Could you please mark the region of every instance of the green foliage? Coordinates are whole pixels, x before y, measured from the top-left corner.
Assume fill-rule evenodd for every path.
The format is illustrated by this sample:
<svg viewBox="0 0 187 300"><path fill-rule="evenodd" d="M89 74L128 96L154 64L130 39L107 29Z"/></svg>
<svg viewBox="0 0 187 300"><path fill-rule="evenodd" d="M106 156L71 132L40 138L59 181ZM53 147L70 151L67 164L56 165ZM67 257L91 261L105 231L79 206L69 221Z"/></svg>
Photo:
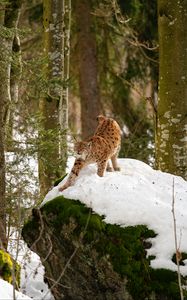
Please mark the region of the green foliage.
<svg viewBox="0 0 187 300"><path fill-rule="evenodd" d="M123 135L120 155L120 157L127 157L141 160L148 164L152 163L154 155L154 142L153 121L147 117L147 110L146 106L145 99L141 99L137 105L133 105L132 100L128 95L129 91L129 87L125 86L123 82L124 78L122 77L113 76L112 78L115 89L115 93L114 97L112 101L115 109L116 118L123 129L124 122L128 127L130 132L128 136Z"/></svg>
<svg viewBox="0 0 187 300"><path fill-rule="evenodd" d="M134 0L128 1L118 0L118 2L124 15L126 15L131 18L130 20L130 24L136 31L141 39L141 41L146 41L148 40L152 42L152 41L157 40L158 36L157 31L157 1L155 0L150 1L148 0Z"/></svg>
<svg viewBox="0 0 187 300"><path fill-rule="evenodd" d="M6 156L6 172L7 176L6 185L6 198L7 204L6 208L8 228L16 227L20 227L32 208L32 207L36 205L36 201L39 201L39 183L37 171L37 160L41 157L42 153L46 155L43 158L46 168L51 169L51 175L53 169L53 180L55 181L63 173L62 166L63 157L56 157L52 160L50 160L53 154L54 148L58 147L57 142L57 137L60 135L59 128L44 130L41 124L44 121L39 113L33 114L25 107L25 119L20 115L16 117L13 127L19 137L18 139L7 138L6 145L10 151ZM63 134L61 134L62 139L63 141Z"/></svg>
<svg viewBox="0 0 187 300"><path fill-rule="evenodd" d="M13 35L14 37L16 31L15 30L14 28L8 28L4 26L1 26L0 29L0 37L2 38L9 39L13 38Z"/></svg>
<svg viewBox="0 0 187 300"><path fill-rule="evenodd" d="M59 237L62 232L64 224L68 224L71 228L71 232L68 231L68 239L73 240L81 239L80 241L83 243L84 247L97 250L98 255L98 259L104 257L108 259L112 265L114 270L123 278L128 278L127 287L134 300L142 300L149 299L150 295L155 292L157 296L164 297L169 297L173 299L179 300L180 296L177 278L177 273L169 270L161 269L152 269L150 266L150 260L155 258L146 256L146 240L150 238L154 238L156 235L153 230L148 229L146 225L142 225L123 227L123 228L117 225L108 224L103 221L103 217L93 213L91 209L87 207L79 201L64 198L63 196L60 196L51 201L47 202L41 209L42 214L49 225L53 227L54 233ZM35 228L37 229L37 222L31 220L24 226L23 230L26 234L28 228L30 228L29 234Z"/></svg>
<svg viewBox="0 0 187 300"><path fill-rule="evenodd" d="M151 277L153 281L153 286L154 290L157 290L161 295L165 295L165 294L170 297L174 300L180 299L180 292L178 282L178 276L176 272L173 272L169 270L164 269L160 269L156 270L157 269L152 269L151 272Z"/></svg>
<svg viewBox="0 0 187 300"><path fill-rule="evenodd" d="M14 266L15 267L14 274L15 272L16 285L19 286L20 284L20 267L17 263L13 264L13 261L10 255L2 250L0 250L0 277L4 279L6 281L10 283L13 283L13 277L12 279L13 270Z"/></svg>
<svg viewBox="0 0 187 300"><path fill-rule="evenodd" d="M126 157L140 160L150 165L154 165L154 137L152 131L145 127L144 126L143 131L142 135L139 131L135 133L130 134L128 137L124 137L122 140L121 150L120 153L120 157ZM140 127L143 125L141 121L140 123Z"/></svg>
<svg viewBox="0 0 187 300"><path fill-rule="evenodd" d="M43 7L42 3L37 3L34 5L31 3L31 5L29 2L31 2L31 1L28 1L28 4L29 6L29 3L31 6L29 10L29 21L32 22L38 22L38 21L42 22L43 12Z"/></svg>

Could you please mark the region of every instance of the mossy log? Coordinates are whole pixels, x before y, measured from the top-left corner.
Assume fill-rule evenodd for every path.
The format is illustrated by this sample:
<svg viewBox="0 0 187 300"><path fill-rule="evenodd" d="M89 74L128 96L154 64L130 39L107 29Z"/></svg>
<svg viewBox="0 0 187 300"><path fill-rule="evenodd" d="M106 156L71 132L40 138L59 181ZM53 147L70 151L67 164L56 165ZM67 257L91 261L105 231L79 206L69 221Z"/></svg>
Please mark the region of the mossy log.
<svg viewBox="0 0 187 300"><path fill-rule="evenodd" d="M119 226L105 223L102 217L94 213L87 207L78 201L67 199L61 196L49 202L39 209L34 209L33 214L24 226L22 233L24 239L30 248L39 255L45 268L45 278L55 298L56 299L71 300L134 300L138 299L169 300L180 299L180 295L177 280L177 273L163 269L155 270L150 267L150 261L153 257L147 257L146 249L152 245L146 239L151 237L155 237L155 233L143 225L122 228Z"/></svg>

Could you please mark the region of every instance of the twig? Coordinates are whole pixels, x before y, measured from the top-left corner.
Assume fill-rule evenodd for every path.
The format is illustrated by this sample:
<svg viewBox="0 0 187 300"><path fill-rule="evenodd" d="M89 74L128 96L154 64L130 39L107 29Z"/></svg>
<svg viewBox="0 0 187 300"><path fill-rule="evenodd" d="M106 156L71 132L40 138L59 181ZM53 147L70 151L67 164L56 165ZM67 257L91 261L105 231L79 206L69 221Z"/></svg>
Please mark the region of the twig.
<svg viewBox="0 0 187 300"><path fill-rule="evenodd" d="M155 115L157 115L157 108L154 102L152 97L145 97L145 101L146 99L150 104L153 110Z"/></svg>
<svg viewBox="0 0 187 300"><path fill-rule="evenodd" d="M175 192L174 188L175 182L174 183L174 178L173 176L172 191L172 211L173 217L174 233L175 246L176 254L177 269L178 277L178 281L180 292L180 294L181 300L184 300L183 290L182 287L181 278L180 267L181 253L178 246L177 237L177 227L175 213L175 196L174 192Z"/></svg>
<svg viewBox="0 0 187 300"><path fill-rule="evenodd" d="M158 49L158 45L157 45L154 47L150 47L145 44L140 42L141 41L138 41L137 37L132 36L134 37L134 40L132 40L129 38L127 38L127 41L132 45L138 47L142 47L146 49L147 50L154 51ZM157 63L159 62L157 61L156 61Z"/></svg>

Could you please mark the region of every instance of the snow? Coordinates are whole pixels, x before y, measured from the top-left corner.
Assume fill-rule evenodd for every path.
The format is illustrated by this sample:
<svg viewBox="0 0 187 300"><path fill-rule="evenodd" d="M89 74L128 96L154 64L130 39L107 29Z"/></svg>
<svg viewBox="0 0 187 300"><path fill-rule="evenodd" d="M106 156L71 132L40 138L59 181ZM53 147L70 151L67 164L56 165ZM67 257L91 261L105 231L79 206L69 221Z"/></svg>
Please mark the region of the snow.
<svg viewBox="0 0 187 300"><path fill-rule="evenodd" d="M0 299L5 300L13 299L13 286L7 282L1 279L0 280ZM21 293L16 290L15 292L16 300L30 300L32 299L27 296Z"/></svg>
<svg viewBox="0 0 187 300"><path fill-rule="evenodd" d="M29 299L36 300L55 300L49 289L46 283L44 283L44 268L38 255L30 250L24 242L25 241L19 240L19 249L18 253L17 261L21 267L21 279L20 290L22 293L16 291L16 300L31 300ZM0 279L0 300L14 300L13 293L13 286L4 280ZM15 252L17 240L14 232L13 236L12 243L9 243L9 247L8 250L11 255L15 258Z"/></svg>
<svg viewBox="0 0 187 300"><path fill-rule="evenodd" d="M40 257L29 249L24 241L22 240L19 241L19 246L18 257L15 257L15 251L17 246L17 242L18 238L16 236L16 232L14 228L12 228L13 233L12 234L12 238L8 246L8 251L21 267L21 276L20 291L30 297L34 300L42 299L49 300L53 300L54 298L51 293L46 283L44 283L44 268L41 262ZM4 300L0 293L0 299ZM1 284L0 286L0 290L1 292ZM11 298L5 298L8 299L13 299Z"/></svg>
<svg viewBox="0 0 187 300"><path fill-rule="evenodd" d="M68 179L66 177L58 186L53 188L46 196L42 205L56 197L62 195L67 198L79 200L91 208L97 213L105 216L104 220L108 223L124 226L136 225L141 224L146 225L158 235L154 238L151 238L152 247L147 252L147 256L152 255L156 258L150 262L153 268L164 268L176 271L177 267L171 259L175 252L174 229L174 224L172 212L173 182L174 180L174 205L177 228L177 236L179 251L187 253L187 181L178 176L154 170L149 166L141 161L130 159L119 159L119 164L121 168L121 172L106 172L104 177L100 177L95 173L97 172L96 165L90 165L84 168L80 173L75 184L62 192L57 189ZM180 273L187 276L187 262L184 261L185 265L180 267ZM70 164L72 166L74 161L72 160Z"/></svg>
<svg viewBox="0 0 187 300"><path fill-rule="evenodd" d="M26 252L27 250L28 260L24 257L19 257L18 260L22 267L21 270L21 291L24 291L25 294L29 296L34 300L42 299L49 300L53 300L54 298L51 293L46 283L44 283L44 268L42 264L39 256L35 253L27 249Z"/></svg>
<svg viewBox="0 0 187 300"><path fill-rule="evenodd" d="M159 171L154 170L149 166L141 161L130 159L119 159L119 164L121 168L121 172L106 172L104 177L100 178L96 173L97 172L96 165L89 165L82 170L74 186L70 187L62 192L58 191L59 186L65 182L66 178L57 186L53 188L46 196L42 205L60 195L64 195L64 197L81 201L91 208L97 213L105 216L105 221L112 224L117 224L124 227L126 226L142 224L146 225L157 233L157 237L149 239L153 246L147 251L147 255L154 255L156 258L150 262L153 268L165 268L176 271L178 266L170 260L175 252L174 230L172 210L173 186L174 179L175 214L176 218L178 246L181 252L187 252L187 181L177 176ZM48 300L53 298L43 280L43 276L44 270L39 258L35 253L31 252L27 255L28 249L22 249L17 261L22 264L21 281L21 290L32 298L27 297L16 290L16 300L43 299ZM0 300L13 300L13 287L8 283L0 279ZM180 266L180 273L187 276L187 260L184 260L184 266ZM70 158L68 163L69 167L69 172L75 160ZM25 255L29 257L25 266Z"/></svg>

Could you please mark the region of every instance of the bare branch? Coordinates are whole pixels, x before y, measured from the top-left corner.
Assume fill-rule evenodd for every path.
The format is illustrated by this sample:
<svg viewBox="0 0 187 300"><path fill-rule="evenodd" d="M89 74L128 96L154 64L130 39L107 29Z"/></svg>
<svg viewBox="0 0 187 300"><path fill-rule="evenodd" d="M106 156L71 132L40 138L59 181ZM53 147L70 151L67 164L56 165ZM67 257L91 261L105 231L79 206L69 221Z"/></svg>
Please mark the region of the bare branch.
<svg viewBox="0 0 187 300"><path fill-rule="evenodd" d="M177 237L177 226L175 214L175 192L174 188L175 184L174 180L175 180L173 176L172 191L172 213L173 217L174 233L175 246L176 254L177 269L178 277L178 281L180 292L180 294L181 300L184 300L184 298L182 286L181 280L180 265L180 261L182 257L178 244Z"/></svg>

